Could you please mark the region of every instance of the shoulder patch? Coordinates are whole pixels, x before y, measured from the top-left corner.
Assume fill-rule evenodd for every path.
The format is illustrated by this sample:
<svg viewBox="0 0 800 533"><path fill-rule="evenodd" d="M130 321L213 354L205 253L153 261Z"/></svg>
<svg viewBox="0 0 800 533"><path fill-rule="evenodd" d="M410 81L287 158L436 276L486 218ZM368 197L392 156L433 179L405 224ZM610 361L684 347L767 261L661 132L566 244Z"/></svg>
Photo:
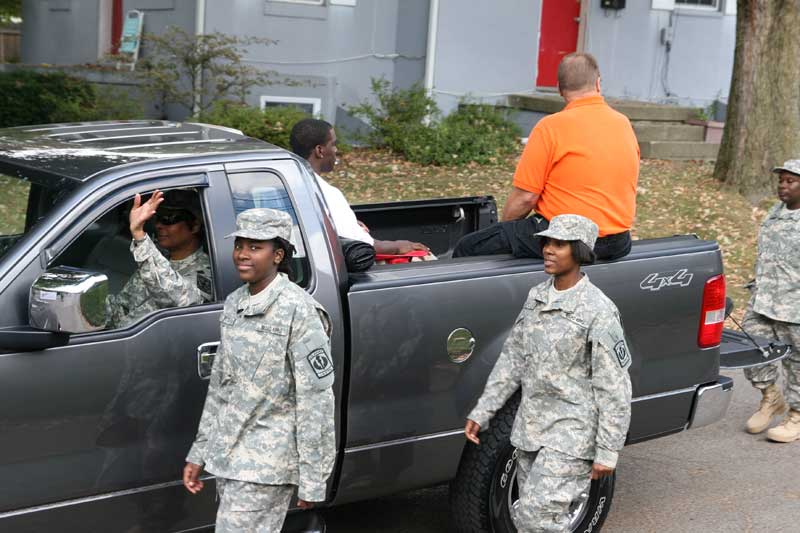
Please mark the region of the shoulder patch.
<svg viewBox="0 0 800 533"><path fill-rule="evenodd" d="M313 351L306 358L308 363L318 379L322 379L331 374L334 370L333 364L329 356L325 350L320 348Z"/></svg>
<svg viewBox="0 0 800 533"><path fill-rule="evenodd" d="M196 278L197 288L208 297L209 300L211 300L213 295L212 284L210 276L206 272L202 271L197 271Z"/></svg>
<svg viewBox="0 0 800 533"><path fill-rule="evenodd" d="M631 357L624 340L620 340L614 345L613 350L617 358L619 363L622 368L626 368L630 365L631 361Z"/></svg>

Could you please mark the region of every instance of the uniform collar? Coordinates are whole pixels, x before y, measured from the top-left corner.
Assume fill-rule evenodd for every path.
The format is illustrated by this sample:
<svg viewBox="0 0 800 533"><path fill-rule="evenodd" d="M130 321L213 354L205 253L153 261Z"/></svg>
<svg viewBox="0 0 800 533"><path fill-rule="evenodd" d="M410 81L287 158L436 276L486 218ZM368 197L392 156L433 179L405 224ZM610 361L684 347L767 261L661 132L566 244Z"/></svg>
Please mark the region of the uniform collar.
<svg viewBox="0 0 800 533"><path fill-rule="evenodd" d="M170 259L170 262L174 264L181 265L185 264L194 263L204 252L201 244L193 253L188 256L182 259Z"/></svg>
<svg viewBox="0 0 800 533"><path fill-rule="evenodd" d="M537 290L534 297L537 301L544 304L543 311L556 310L562 310L568 313L574 312L580 299L580 294L588 283L588 275L582 273L583 277L572 289L569 294L564 297L559 299L551 304L549 302L549 293L554 283L554 277L551 276L548 281L538 286Z"/></svg>
<svg viewBox="0 0 800 533"><path fill-rule="evenodd" d="M781 219L800 220L800 208L792 210L788 209L782 201L776 205L771 214L772 217Z"/></svg>
<svg viewBox="0 0 800 533"><path fill-rule="evenodd" d="M592 95L590 96L582 97L572 101L565 106L564 110L568 110L573 108L591 105L605 104L604 96L600 95Z"/></svg>
<svg viewBox="0 0 800 533"><path fill-rule="evenodd" d="M278 275L267 287L257 294L252 297L249 293L249 289L245 285L244 292L237 305L237 312L242 312L246 316L252 316L264 314L278 298L282 292L282 290L286 283L290 283L285 273L278 273Z"/></svg>

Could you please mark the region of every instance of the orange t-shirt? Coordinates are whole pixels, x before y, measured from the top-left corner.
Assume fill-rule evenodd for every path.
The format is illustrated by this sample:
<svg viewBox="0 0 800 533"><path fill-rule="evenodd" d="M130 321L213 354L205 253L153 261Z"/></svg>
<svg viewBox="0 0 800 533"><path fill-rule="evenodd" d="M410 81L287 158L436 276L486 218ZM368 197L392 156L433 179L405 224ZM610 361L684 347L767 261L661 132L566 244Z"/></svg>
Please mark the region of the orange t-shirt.
<svg viewBox="0 0 800 533"><path fill-rule="evenodd" d="M561 111L543 118L533 128L514 175L513 186L540 195L534 210L549 220L560 214L578 214L591 219L598 225L600 237L626 231L631 228L635 214L635 201L640 155L638 143L628 118L607 105L601 95L580 98L571 102Z"/></svg>

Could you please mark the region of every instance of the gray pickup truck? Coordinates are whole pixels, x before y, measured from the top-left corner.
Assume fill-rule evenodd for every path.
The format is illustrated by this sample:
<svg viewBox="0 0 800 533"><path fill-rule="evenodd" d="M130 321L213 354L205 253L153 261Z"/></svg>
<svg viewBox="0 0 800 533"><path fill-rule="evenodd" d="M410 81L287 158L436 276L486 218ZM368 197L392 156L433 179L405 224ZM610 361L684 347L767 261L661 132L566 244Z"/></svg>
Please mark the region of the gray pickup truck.
<svg viewBox="0 0 800 533"><path fill-rule="evenodd" d="M199 124L150 121L41 125L0 130L0 518L1 531L187 531L212 527L216 508L213 482L198 496L189 495L180 481L185 455L194 437L218 340L223 298L241 284L231 262L232 242L222 237L234 230L236 213L250 207L278 207L292 214L299 248L294 280L326 307L333 319L332 341L336 372L338 458L329 483L328 506L450 482L453 524L458 531L513 532L508 512L516 501L515 456L508 439L518 399L512 399L482 435L482 446L466 445L462 429L530 288L545 279L541 261L501 256L448 259L457 238L496 221L496 206L490 196L355 206L358 215L380 239L405 238L428 243L440 261L376 266L363 273L349 273L321 192L306 163L286 151L228 129ZM630 370L634 396L628 444L709 424L724 417L731 395L732 380L720 375L720 366L743 367L779 357L778 350L759 350L740 334L722 330L725 294L722 259L717 243L690 236L635 241L631 255L612 263L600 262L585 271L619 306L634 361ZM164 307L125 327L109 327L104 301L122 288L136 267L131 255L126 211L134 194L179 188L196 192L204 212L204 247L211 260L213 301L188 307ZM614 478L596 484L573 508L574 531L599 530L613 496ZM292 511L284 529L303 529L306 513Z"/></svg>

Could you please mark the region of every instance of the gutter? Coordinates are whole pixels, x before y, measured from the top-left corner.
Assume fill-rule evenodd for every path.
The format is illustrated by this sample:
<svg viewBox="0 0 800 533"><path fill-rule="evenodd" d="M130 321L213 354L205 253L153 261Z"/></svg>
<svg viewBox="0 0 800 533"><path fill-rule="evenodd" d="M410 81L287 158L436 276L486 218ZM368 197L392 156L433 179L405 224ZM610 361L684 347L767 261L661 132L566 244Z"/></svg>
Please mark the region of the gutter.
<svg viewBox="0 0 800 533"><path fill-rule="evenodd" d="M439 6L439 0L430 0L429 11L429 18L427 42L424 87L427 95L432 96L433 92L435 69L438 26Z"/></svg>
<svg viewBox="0 0 800 533"><path fill-rule="evenodd" d="M206 0L196 0L195 36L199 37L205 33L206 4ZM195 92L192 112L194 118L197 118L201 105L203 82L203 73L201 69L195 81L194 94Z"/></svg>

